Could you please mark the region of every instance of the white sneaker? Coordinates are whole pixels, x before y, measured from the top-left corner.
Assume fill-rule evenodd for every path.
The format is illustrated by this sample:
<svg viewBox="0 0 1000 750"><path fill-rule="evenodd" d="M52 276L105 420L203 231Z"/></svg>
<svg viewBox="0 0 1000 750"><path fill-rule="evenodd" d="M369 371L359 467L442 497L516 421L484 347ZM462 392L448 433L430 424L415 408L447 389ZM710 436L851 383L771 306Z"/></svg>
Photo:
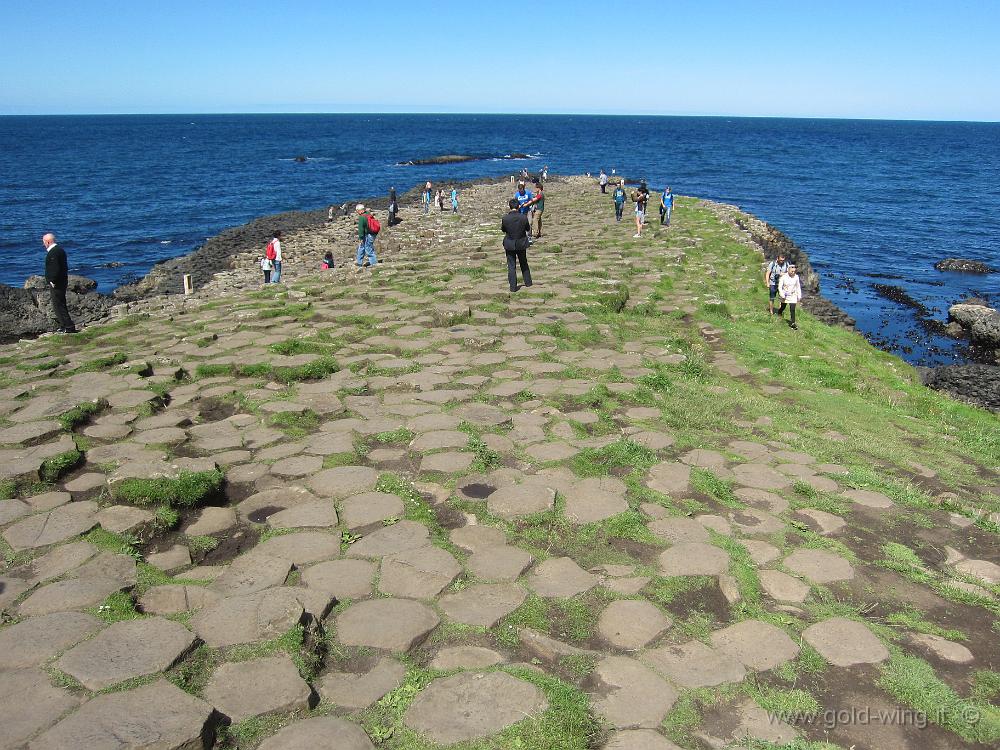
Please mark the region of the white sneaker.
<svg viewBox="0 0 1000 750"><path fill-rule="evenodd" d="M634 238L641 238L641 234L637 233L638 234L633 235Z"/></svg>

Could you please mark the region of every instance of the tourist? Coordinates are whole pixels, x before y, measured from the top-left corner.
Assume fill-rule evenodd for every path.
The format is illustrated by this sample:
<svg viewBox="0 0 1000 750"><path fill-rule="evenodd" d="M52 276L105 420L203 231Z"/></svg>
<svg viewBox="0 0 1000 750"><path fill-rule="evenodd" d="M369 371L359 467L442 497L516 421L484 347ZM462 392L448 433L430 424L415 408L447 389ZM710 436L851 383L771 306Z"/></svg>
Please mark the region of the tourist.
<svg viewBox="0 0 1000 750"><path fill-rule="evenodd" d="M429 213L430 207L432 200L432 183L428 181L425 186L423 197L423 206L425 215Z"/></svg>
<svg viewBox="0 0 1000 750"><path fill-rule="evenodd" d="M396 191L394 187L391 187L389 195L388 216L387 226L395 226L398 210L398 204Z"/></svg>
<svg viewBox="0 0 1000 750"><path fill-rule="evenodd" d="M526 254L530 241L530 228L527 216L522 211L517 197L509 199L509 211L502 220L501 229L505 234L503 245L506 256L508 271L508 280L511 293L518 290L516 269L519 262L525 287L532 287L532 282Z"/></svg>
<svg viewBox="0 0 1000 750"><path fill-rule="evenodd" d="M436 197L436 205L440 212L445 212L446 201L443 189L438 189Z"/></svg>
<svg viewBox="0 0 1000 750"><path fill-rule="evenodd" d="M606 189L608 182L608 177L602 167L600 171L598 179L599 185L602 193L606 194Z"/></svg>
<svg viewBox="0 0 1000 750"><path fill-rule="evenodd" d="M648 203L649 191L644 180L643 180L633 194L633 199L635 203L635 216L637 232L633 237L640 238L643 224L645 223L646 209Z"/></svg>
<svg viewBox="0 0 1000 750"><path fill-rule="evenodd" d="M536 190L533 196L525 205L528 210L529 226L531 235L536 239L542 237L542 217L544 209L544 197L543 186L540 179L535 181L534 185Z"/></svg>
<svg viewBox="0 0 1000 750"><path fill-rule="evenodd" d="M674 203L674 197L670 187L668 185L661 196L659 212L660 212L660 224L670 226L671 216Z"/></svg>
<svg viewBox="0 0 1000 750"><path fill-rule="evenodd" d="M774 304L775 299L778 294L778 284L780 279L789 269L784 251L779 251L776 259L767 264L764 273L764 281L765 285L769 290L769 311L771 316L775 315Z"/></svg>
<svg viewBox="0 0 1000 750"><path fill-rule="evenodd" d="M68 284L68 263L65 251L57 242L53 233L46 233L42 238L42 244L46 251L45 266L45 278L49 285L52 306L59 332L66 333L76 333L76 328L69 314L66 299Z"/></svg>
<svg viewBox="0 0 1000 750"><path fill-rule="evenodd" d="M541 171L540 176L540 180L543 182L547 180L548 172L548 167L546 164Z"/></svg>
<svg viewBox="0 0 1000 750"><path fill-rule="evenodd" d="M797 275L795 264L789 264L786 272L780 278L778 284L778 292L781 299L781 304L779 310L779 315L781 315L787 305L790 309L790 319L789 324L792 329L797 329L796 320L796 305L801 300L802 294L800 279Z"/></svg>
<svg viewBox="0 0 1000 750"><path fill-rule="evenodd" d="M333 255L331 251L327 251L324 256L323 260L321 264L321 270L327 270L335 268L335 263Z"/></svg>
<svg viewBox="0 0 1000 750"><path fill-rule="evenodd" d="M372 230L373 216L367 212L364 204L358 204L355 209L358 216L357 224L359 244L356 257L356 266L359 271L364 265L365 258L368 259L369 267L374 268L377 264L377 260L374 247L376 232Z"/></svg>
<svg viewBox="0 0 1000 750"><path fill-rule="evenodd" d="M534 196L532 192L527 190L524 181L518 182L518 188L514 196L518 203L518 211L527 217L530 210L530 204ZM528 242L530 245L532 241L530 219L528 225Z"/></svg>
<svg viewBox="0 0 1000 750"><path fill-rule="evenodd" d="M615 207L616 222L621 222L626 198L626 192L624 188L624 181L620 181L614 191L613 196Z"/></svg>
<svg viewBox="0 0 1000 750"><path fill-rule="evenodd" d="M458 212L459 201L458 200L458 192L456 187L452 185L451 192L451 201L452 209L453 213L457 214Z"/></svg>
<svg viewBox="0 0 1000 750"><path fill-rule="evenodd" d="M335 210L335 206L331 205L328 210L327 221L328 223L333 221L334 217Z"/></svg>
<svg viewBox="0 0 1000 750"><path fill-rule="evenodd" d="M271 276L273 269L273 261L265 255L260 259L260 267L263 273L264 284L266 285L271 283Z"/></svg>
<svg viewBox="0 0 1000 750"><path fill-rule="evenodd" d="M272 261L273 271L271 278L271 283L279 283L281 278L282 266L282 251L281 236L282 234L280 230L276 230L271 241L269 242L267 250L267 257Z"/></svg>

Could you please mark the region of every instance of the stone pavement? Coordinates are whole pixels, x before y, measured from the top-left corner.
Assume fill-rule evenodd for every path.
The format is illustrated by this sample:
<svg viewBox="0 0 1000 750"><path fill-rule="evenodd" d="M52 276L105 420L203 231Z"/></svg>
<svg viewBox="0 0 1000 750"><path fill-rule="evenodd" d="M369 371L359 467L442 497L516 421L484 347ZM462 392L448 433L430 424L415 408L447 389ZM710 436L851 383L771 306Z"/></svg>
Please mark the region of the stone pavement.
<svg viewBox="0 0 1000 750"><path fill-rule="evenodd" d="M529 253L536 286L508 295L497 229L509 184L479 185L464 192L463 214L421 216L416 207L380 238L378 268L313 269L328 246L351 257L349 220L286 238L285 284L259 288L250 253L236 262L244 265L189 300L152 301L143 316L69 338L57 336L14 346L0 366L0 748L719 748L749 738L778 743L825 738L846 746L869 747L858 728L834 732L766 711L849 707L900 701L884 687L895 665L926 659L946 686L966 697L977 672L996 668L997 538L956 506L922 511L920 534L939 556L907 558L908 512L885 493L858 485L866 440L790 429L780 422L793 397L817 397L817 389L782 380L758 361L744 361L711 318L720 301L704 281L725 270L749 285L759 256L733 209L681 198L673 226L635 242L584 177L554 181L547 190L546 234ZM967 481L942 484L950 465L971 462L956 440L947 454L919 456L928 483L940 471L936 492L956 501L982 490ZM880 737L881 747L961 747L972 735L906 727ZM883 462L878 471L908 482L903 455L896 466ZM976 466L979 485L998 484L994 468Z"/></svg>

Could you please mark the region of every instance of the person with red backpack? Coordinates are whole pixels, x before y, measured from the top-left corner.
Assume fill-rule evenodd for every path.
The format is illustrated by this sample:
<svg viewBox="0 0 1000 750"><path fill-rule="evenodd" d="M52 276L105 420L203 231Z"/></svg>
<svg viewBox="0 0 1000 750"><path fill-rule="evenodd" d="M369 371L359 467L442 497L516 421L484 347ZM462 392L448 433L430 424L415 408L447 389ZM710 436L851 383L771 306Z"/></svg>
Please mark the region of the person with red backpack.
<svg viewBox="0 0 1000 750"><path fill-rule="evenodd" d="M378 264L374 248L374 241L381 228L380 224L371 212L368 212L363 204L357 204L356 209L358 216L358 232L359 244L356 259L357 268L361 269L364 265L364 261L367 256L369 267L373 268Z"/></svg>
<svg viewBox="0 0 1000 750"><path fill-rule="evenodd" d="M265 258L270 261L273 271L271 274L270 283L279 283L281 276L282 263L281 230L276 230L272 239L267 246L265 254Z"/></svg>

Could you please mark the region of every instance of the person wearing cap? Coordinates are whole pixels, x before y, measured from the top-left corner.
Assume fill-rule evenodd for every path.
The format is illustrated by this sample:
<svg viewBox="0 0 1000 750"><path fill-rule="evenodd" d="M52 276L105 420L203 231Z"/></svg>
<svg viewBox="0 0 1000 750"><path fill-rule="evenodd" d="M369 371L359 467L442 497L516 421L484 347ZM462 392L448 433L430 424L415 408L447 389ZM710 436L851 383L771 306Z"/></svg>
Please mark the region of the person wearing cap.
<svg viewBox="0 0 1000 750"><path fill-rule="evenodd" d="M356 261L357 268L360 269L364 266L364 261L367 256L369 267L376 267L377 261L374 246L375 235L369 231L369 225L368 221L369 215L363 204L358 204L355 209L358 216L357 224L359 244L357 252Z"/></svg>

